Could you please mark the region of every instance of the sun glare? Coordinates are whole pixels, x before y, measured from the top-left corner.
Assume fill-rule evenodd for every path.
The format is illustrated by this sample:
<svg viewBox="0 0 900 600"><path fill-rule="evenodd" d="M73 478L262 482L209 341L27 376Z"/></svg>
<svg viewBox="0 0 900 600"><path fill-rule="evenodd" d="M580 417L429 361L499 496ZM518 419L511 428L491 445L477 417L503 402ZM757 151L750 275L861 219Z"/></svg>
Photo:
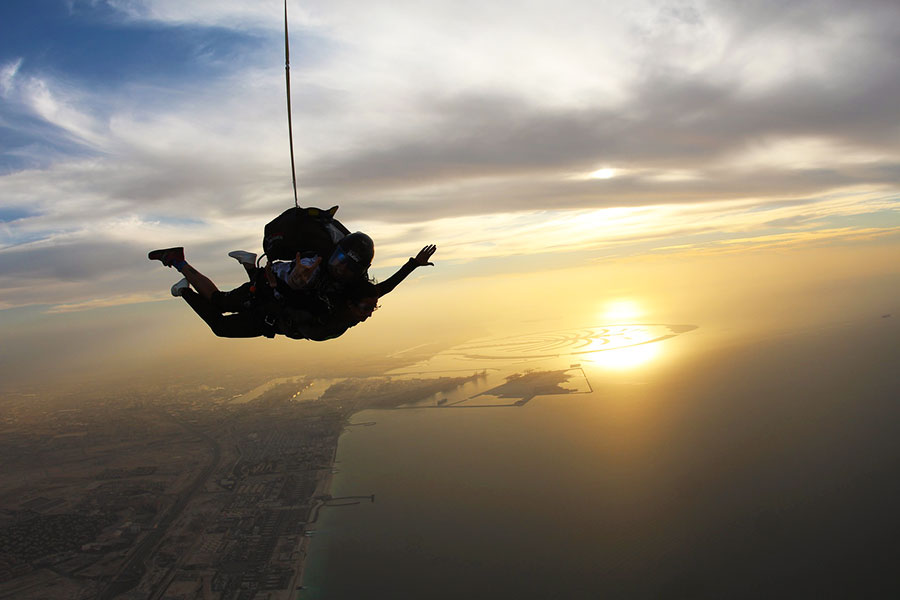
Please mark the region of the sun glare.
<svg viewBox="0 0 900 600"><path fill-rule="evenodd" d="M656 358L660 352L659 344L642 344L640 345L601 351L591 354L587 360L590 362L600 366L612 369L620 370L630 369L642 366L650 362Z"/></svg>
<svg viewBox="0 0 900 600"><path fill-rule="evenodd" d="M582 355L585 361L607 368L619 370L636 368L645 365L659 356L660 352L660 345L654 342L659 333L642 326L627 326L619 328L610 328L609 334L587 349L594 350Z"/></svg>
<svg viewBox="0 0 900 600"><path fill-rule="evenodd" d="M642 316L644 312L638 303L632 300L617 300L606 304L600 316L605 324L614 324L632 321Z"/></svg>
<svg viewBox="0 0 900 600"><path fill-rule="evenodd" d="M588 178L595 179L609 179L615 176L616 172L615 169L609 168L601 168L590 173Z"/></svg>

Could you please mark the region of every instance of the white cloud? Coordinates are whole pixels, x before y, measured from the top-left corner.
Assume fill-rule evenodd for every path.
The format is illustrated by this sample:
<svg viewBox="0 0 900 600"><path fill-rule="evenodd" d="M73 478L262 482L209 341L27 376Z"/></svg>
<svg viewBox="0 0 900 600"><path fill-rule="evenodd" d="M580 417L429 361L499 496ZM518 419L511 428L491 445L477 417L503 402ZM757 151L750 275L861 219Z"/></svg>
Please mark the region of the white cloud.
<svg viewBox="0 0 900 600"><path fill-rule="evenodd" d="M172 25L197 25L227 27L236 29L277 28L281 26L283 15L281 2L248 2L241 0L193 0L189 3L178 0L107 0L108 4L118 10L128 18L137 21L149 20ZM303 11L297 6L291 6L292 17L303 22Z"/></svg>
<svg viewBox="0 0 900 600"><path fill-rule="evenodd" d="M13 88L15 78L24 60L20 58L15 60L8 62L0 67L0 96L5 98L9 95Z"/></svg>
<svg viewBox="0 0 900 600"><path fill-rule="evenodd" d="M432 2L368 3L338 1L291 2L295 140L303 204L343 205L340 215L351 228L370 231L379 243L377 265L395 264L426 243L437 242L442 260L464 260L520 254L611 248L709 230L737 234L777 221L807 227L817 219L893 209L900 180L900 145L896 142L898 66L884 59L898 35L865 38L891 21L881 13L879 24L861 12L844 20L823 18L829 36L808 27L793 10L773 26L749 27L772 12L748 13L720 2L568 2L559 7L543 2ZM92 307L99 281L119 299L142 297L163 285L161 271L147 277L146 251L154 247L185 244L205 271L228 277L235 267L223 255L238 246L257 250L263 223L292 204L280 46L281 6L243 1L118 0L113 3L130 22L224 27L261 35L265 42L222 77L177 83L133 81L100 89L79 82L75 74L24 73L22 58L0 69L0 91L20 111L52 128L35 135L43 144L54 134L90 148L40 167L0 176L2 208L30 214L0 229L1 300L9 305L38 302ZM571 177L607 167L616 176L599 181ZM886 195L879 201L845 194L855 188ZM41 285L20 286L15 281L31 277ZM819 11L846 15L836 4ZM70 262L82 254L91 268Z"/></svg>
<svg viewBox="0 0 900 600"><path fill-rule="evenodd" d="M30 78L23 84L22 97L23 101L35 115L64 131L78 142L95 148L102 145L105 139L100 130L101 124L78 107L78 102L90 102L89 98L77 98L77 93L72 93L59 85L52 89L46 80L35 78Z"/></svg>

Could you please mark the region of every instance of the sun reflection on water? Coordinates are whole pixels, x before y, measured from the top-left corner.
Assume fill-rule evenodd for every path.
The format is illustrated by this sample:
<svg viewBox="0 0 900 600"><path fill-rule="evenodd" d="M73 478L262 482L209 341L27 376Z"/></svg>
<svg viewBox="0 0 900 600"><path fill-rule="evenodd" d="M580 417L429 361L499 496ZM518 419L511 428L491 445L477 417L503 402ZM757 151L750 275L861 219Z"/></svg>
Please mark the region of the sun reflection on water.
<svg viewBox="0 0 900 600"><path fill-rule="evenodd" d="M462 361L509 360L521 361L550 359L583 360L598 364L625 368L634 367L647 363L661 354L658 343L697 328L693 325L644 324L630 323L536 333L506 337L481 339L451 349L442 354Z"/></svg>
<svg viewBox="0 0 900 600"><path fill-rule="evenodd" d="M651 362L661 355L661 345L653 343L671 336L675 332L665 331L660 327L668 329L667 326L631 324L627 325L612 326L604 328L604 335L595 337L588 346L583 349L584 353L583 360L603 367L620 370L636 368ZM606 314L610 316L615 313L626 316L641 312L638 305L632 302L620 301L609 305Z"/></svg>
<svg viewBox="0 0 900 600"><path fill-rule="evenodd" d="M664 352L661 343L698 327L690 324L664 324L628 323L538 332L508 336L482 338L448 349L420 362L393 372L394 377L426 373L439 373L456 376L466 372L475 373L474 388L462 394L442 392L437 400L429 399L429 406L436 408L477 408L507 406L523 406L536 396L593 392L588 378L591 369L629 370L641 368L660 358Z"/></svg>
<svg viewBox="0 0 900 600"><path fill-rule="evenodd" d="M661 353L661 345L657 344L643 343L639 345L599 350L584 357L584 361L604 367L617 370L624 370L636 368L646 365L659 357Z"/></svg>

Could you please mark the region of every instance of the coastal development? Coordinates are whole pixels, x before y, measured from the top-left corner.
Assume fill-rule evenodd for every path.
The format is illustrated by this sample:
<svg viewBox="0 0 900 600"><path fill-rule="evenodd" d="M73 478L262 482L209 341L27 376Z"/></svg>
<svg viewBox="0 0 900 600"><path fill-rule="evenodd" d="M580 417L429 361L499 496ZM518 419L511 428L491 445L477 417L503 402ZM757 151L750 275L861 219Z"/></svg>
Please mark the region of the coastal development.
<svg viewBox="0 0 900 600"><path fill-rule="evenodd" d="M338 441L353 414L367 408L389 408L434 398L475 378L471 377L339 379L327 383L298 376L260 384L233 377L210 384L182 383L107 392L83 391L58 395L11 394L3 397L0 427L0 599L28 599L279 600L296 599L315 518L322 507L375 501L374 496L333 498L328 494ZM318 386L322 393L304 394Z"/></svg>

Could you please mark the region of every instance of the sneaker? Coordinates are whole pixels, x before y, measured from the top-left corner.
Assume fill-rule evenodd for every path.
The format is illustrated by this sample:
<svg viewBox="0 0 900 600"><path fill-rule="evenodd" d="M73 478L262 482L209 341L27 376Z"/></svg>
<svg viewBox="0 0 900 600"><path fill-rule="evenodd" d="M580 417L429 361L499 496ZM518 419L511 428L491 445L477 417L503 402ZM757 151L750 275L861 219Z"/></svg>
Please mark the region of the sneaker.
<svg viewBox="0 0 900 600"><path fill-rule="evenodd" d="M183 278L171 287L171 294L176 297L183 296L185 290L191 289L187 280L188 279Z"/></svg>
<svg viewBox="0 0 900 600"><path fill-rule="evenodd" d="M240 263L245 266L252 267L256 267L257 254L240 250L236 250L228 253L228 256L234 258Z"/></svg>
<svg viewBox="0 0 900 600"><path fill-rule="evenodd" d="M184 261L184 251L183 247L176 247L174 248L160 249L149 252L148 257L151 260L160 260L164 266L171 267L177 262Z"/></svg>

